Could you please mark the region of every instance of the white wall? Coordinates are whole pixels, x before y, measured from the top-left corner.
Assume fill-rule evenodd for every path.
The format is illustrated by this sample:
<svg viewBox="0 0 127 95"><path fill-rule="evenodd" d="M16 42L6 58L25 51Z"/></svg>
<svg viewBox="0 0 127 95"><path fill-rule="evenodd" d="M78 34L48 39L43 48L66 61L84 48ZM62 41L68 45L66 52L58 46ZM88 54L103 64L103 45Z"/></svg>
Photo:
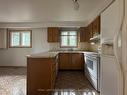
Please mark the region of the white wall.
<svg viewBox="0 0 127 95"><path fill-rule="evenodd" d="M41 52L46 51L50 50L49 49L49 43L47 43L47 31L46 27L45 29L41 29L42 28L38 29L32 29L32 48L9 48L5 50L0 50L0 66L26 66L26 55L33 53Z"/></svg>
<svg viewBox="0 0 127 95"><path fill-rule="evenodd" d="M0 50L0 66L26 66L26 62L27 60L26 55L31 55L29 54L43 52L51 50L53 51L58 50L62 50L64 49L60 48L60 43L48 43L47 40L47 28L35 28L33 29L32 30L32 48L13 48L3 49L5 50L1 49ZM74 48L77 50L88 50L89 48L89 44L87 43L79 43L78 48Z"/></svg>

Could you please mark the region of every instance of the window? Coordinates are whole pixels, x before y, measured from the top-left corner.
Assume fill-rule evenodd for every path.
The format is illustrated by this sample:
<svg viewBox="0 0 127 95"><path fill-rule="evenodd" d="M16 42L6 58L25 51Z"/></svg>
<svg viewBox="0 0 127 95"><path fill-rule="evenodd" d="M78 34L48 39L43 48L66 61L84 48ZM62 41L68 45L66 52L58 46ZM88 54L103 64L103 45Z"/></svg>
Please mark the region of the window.
<svg viewBox="0 0 127 95"><path fill-rule="evenodd" d="M32 36L31 38L32 34L32 31L30 30L10 30L9 33L9 47L15 47L24 48L22 47L27 48L28 46L28 48L32 47Z"/></svg>
<svg viewBox="0 0 127 95"><path fill-rule="evenodd" d="M77 31L61 31L61 47L77 47Z"/></svg>

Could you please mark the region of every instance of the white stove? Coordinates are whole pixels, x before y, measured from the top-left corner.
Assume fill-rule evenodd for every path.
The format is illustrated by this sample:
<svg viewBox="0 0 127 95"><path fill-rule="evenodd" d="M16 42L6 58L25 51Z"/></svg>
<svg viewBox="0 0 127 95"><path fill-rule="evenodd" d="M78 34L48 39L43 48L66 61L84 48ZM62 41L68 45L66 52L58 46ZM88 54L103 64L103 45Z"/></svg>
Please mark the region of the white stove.
<svg viewBox="0 0 127 95"><path fill-rule="evenodd" d="M84 54L85 62L85 66L84 64L85 68L85 74L88 79L96 90L99 91L100 91L100 54L95 52L85 52Z"/></svg>

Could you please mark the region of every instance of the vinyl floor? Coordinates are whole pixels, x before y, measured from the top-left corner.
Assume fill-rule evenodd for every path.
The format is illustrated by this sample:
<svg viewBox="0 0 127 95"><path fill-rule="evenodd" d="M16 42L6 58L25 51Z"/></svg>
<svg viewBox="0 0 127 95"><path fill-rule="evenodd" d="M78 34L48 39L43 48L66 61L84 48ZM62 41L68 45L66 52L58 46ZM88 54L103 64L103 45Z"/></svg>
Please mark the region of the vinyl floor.
<svg viewBox="0 0 127 95"><path fill-rule="evenodd" d="M99 95L98 91L97 93L96 91L92 86L85 76L83 72L79 71L59 71L56 81L55 87L53 95ZM0 68L0 95L26 95L26 77L27 75L26 70L27 72L26 68Z"/></svg>
<svg viewBox="0 0 127 95"><path fill-rule="evenodd" d="M99 94L93 87L90 83L85 76L84 72L80 71L60 71L58 74L57 81L56 79L56 84L55 86L56 90L54 94L55 95L99 95Z"/></svg>

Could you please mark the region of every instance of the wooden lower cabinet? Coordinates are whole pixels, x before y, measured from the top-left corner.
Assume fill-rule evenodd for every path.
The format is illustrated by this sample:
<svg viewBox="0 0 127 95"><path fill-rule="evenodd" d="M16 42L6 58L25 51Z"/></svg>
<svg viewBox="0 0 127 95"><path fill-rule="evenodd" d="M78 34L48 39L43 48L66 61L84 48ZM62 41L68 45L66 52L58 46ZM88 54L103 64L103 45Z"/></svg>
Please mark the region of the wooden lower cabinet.
<svg viewBox="0 0 127 95"><path fill-rule="evenodd" d="M60 53L59 56L59 69L62 70L83 70L84 66L84 55L81 53Z"/></svg>
<svg viewBox="0 0 127 95"><path fill-rule="evenodd" d="M84 66L84 55L81 53L75 53L71 54L71 69L78 70L83 70Z"/></svg>
<svg viewBox="0 0 127 95"><path fill-rule="evenodd" d="M71 68L71 62L70 57L71 59L71 54L69 53L60 53L59 56L59 69L62 70L67 70Z"/></svg>
<svg viewBox="0 0 127 95"><path fill-rule="evenodd" d="M54 89L55 79L56 81L57 67L56 58L27 58L27 95L52 95L50 94L53 92L48 90Z"/></svg>

